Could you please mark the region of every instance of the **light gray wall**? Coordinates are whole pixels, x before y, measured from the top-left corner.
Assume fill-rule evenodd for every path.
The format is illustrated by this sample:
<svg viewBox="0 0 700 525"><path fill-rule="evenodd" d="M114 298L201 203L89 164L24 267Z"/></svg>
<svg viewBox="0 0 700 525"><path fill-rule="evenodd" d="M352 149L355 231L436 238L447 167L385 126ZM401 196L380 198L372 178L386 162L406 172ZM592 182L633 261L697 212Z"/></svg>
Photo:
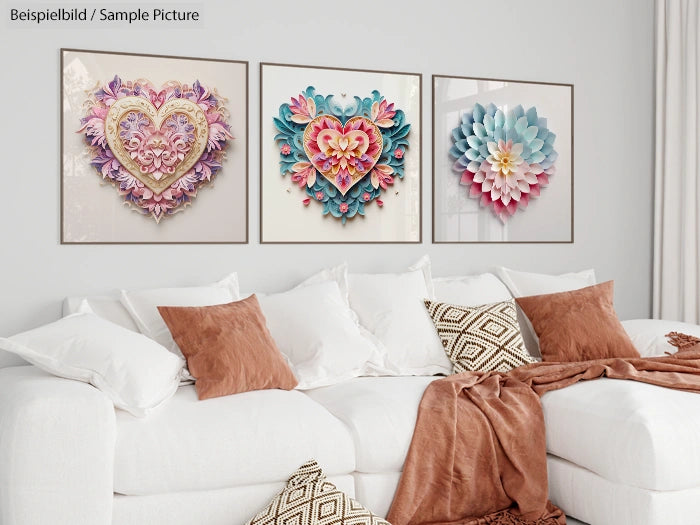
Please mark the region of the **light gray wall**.
<svg viewBox="0 0 700 525"><path fill-rule="evenodd" d="M594 267L600 280L615 279L617 312L624 318L650 315L653 129L653 0L507 0L503 1L443 0L434 2L357 0L343 7L337 2L276 0L252 2L201 2L204 22L192 29L124 26L114 28L18 27L6 21L9 3L3 2L0 42L2 111L2 149L0 225L0 335L7 335L57 318L64 295L99 293L110 289L206 283L237 269L245 289L278 290L324 266L347 260L355 271L400 271L427 251L437 275L480 272L498 264L529 271L562 272ZM231 246L60 246L59 241L59 48L63 47L241 59L250 61L250 245ZM422 72L423 76L423 245L258 245L259 93L258 63L262 61ZM575 243L570 245L431 245L431 77L432 73L575 83Z"/></svg>

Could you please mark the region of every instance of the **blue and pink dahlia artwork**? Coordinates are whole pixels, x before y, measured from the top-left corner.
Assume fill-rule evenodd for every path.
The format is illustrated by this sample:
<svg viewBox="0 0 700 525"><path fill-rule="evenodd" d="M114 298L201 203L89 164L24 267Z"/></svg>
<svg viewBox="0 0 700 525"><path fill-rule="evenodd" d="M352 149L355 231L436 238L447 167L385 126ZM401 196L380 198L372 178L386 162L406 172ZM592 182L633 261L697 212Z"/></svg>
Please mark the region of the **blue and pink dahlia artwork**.
<svg viewBox="0 0 700 525"><path fill-rule="evenodd" d="M531 198L539 196L543 187L547 186L556 169L557 152L553 149L556 136L547 126L547 119L539 116L534 106L525 111L521 105L504 111L492 103L485 107L477 103L474 108L463 113L461 125L452 130L453 145L450 150L450 156L455 159L453 170L460 178L460 184L469 188L469 196L480 200L481 205L489 208L504 223L519 209L525 210Z"/></svg>

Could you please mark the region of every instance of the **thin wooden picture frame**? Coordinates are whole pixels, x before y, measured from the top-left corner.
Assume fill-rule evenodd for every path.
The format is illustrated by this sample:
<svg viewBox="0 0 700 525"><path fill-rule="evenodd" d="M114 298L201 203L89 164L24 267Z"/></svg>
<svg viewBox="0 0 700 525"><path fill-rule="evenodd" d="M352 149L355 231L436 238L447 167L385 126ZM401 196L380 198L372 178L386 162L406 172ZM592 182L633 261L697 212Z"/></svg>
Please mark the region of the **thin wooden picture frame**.
<svg viewBox="0 0 700 525"><path fill-rule="evenodd" d="M524 244L572 244L574 240L575 225L574 203L575 188L574 169L574 85L569 83L545 82L434 74L431 81L432 133L433 156L432 161L432 243L437 244L484 244L501 243ZM452 168L455 159L449 156L449 148L454 145L454 138L450 137L448 126L455 128L460 125L463 112L470 109L466 100L476 101L485 106L491 102L488 94L476 96L467 90L462 99L442 100L442 93L437 93L439 80L487 84L494 83L496 88L512 85L529 87L560 88L567 98L566 109L559 112L566 124L562 138L561 129L557 129L557 144L564 144L568 154L566 175L567 197L558 201L566 208L566 228L560 226L555 238L510 238L498 240L474 238L474 217L489 224L487 229L477 225L477 238L485 230L490 234L498 234L498 222L493 211L481 205L478 199L469 198L470 186L457 188L459 176ZM440 214L457 214L461 211L446 211L445 201L448 196L473 217L466 221L469 232L464 234L454 225L450 234L440 230L443 225ZM550 187L545 187L539 197L531 201L530 206L540 206L550 195L546 195ZM528 100L517 100L526 109L540 104L536 97L523 97ZM513 216L506 220L506 226L512 221L517 221L530 210L516 210ZM459 118L450 120L451 124L444 119L444 110L454 114L459 113ZM553 175L550 182L554 185L563 178L559 173ZM561 222L563 217L550 213L548 220ZM452 94L459 93L459 86L452 86ZM451 88L447 85L440 87L443 93ZM446 182L452 186L445 189ZM544 211L540 210L540 215L545 215ZM538 217L541 225L543 219ZM491 91L487 88L484 93Z"/></svg>
<svg viewBox="0 0 700 525"><path fill-rule="evenodd" d="M260 188L259 204L260 244L418 244L422 242L423 211L422 202L422 75L417 73L264 62L260 64ZM410 123L410 144L406 151L406 175L385 192L387 202L381 200L381 209L374 203L369 204L364 217L356 216L344 222L328 214L324 215L312 195L304 195L305 189L292 182L290 176L281 175L279 146L274 139L276 132L272 118L278 116L281 106L311 86L317 87L316 93L326 96L339 95L348 99L367 97L378 87L390 87L378 90L388 103L395 102L395 108L406 112L406 122ZM360 227L366 232L373 223L387 231L398 222L397 216L402 205L410 222L411 231L400 239L392 237L390 233L372 236L352 230ZM404 97L398 96L402 80L412 92ZM407 180L410 184L410 197L402 200ZM405 99L410 101L407 109L401 102ZM271 211L276 202L282 204ZM322 177L321 172L315 171L317 177ZM375 86L378 79L382 86ZM295 196L297 202L290 204ZM284 82L275 82L282 77ZM272 213L281 213L275 218Z"/></svg>

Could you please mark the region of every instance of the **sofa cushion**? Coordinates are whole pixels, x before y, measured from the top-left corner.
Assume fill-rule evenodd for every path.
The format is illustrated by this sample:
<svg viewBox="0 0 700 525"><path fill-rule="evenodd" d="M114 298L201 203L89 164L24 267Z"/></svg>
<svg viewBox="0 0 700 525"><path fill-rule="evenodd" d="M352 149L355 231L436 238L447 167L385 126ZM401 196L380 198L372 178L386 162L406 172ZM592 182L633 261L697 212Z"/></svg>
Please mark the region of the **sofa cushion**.
<svg viewBox="0 0 700 525"><path fill-rule="evenodd" d="M440 376L408 376L406 377L361 377L335 385L307 391L309 397L322 405L343 422L350 430L354 439L357 471L366 473L397 472L402 470L404 461L414 430L418 406L427 385Z"/></svg>
<svg viewBox="0 0 700 525"><path fill-rule="evenodd" d="M697 445L700 434L700 395L632 381L605 379L599 379L580 383L543 395L542 402L545 420L548 452L594 472L611 481L650 490L677 490L700 486L700 449Z"/></svg>
<svg viewBox="0 0 700 525"><path fill-rule="evenodd" d="M263 390L199 401L193 386L180 387L175 396L165 405L145 419L138 419L121 412L117 414L117 429L114 492L128 495L141 495L196 490L218 489L244 485L283 481L301 464L313 457L323 464L329 475L349 474L355 469L354 445L347 427L321 406L299 391Z"/></svg>

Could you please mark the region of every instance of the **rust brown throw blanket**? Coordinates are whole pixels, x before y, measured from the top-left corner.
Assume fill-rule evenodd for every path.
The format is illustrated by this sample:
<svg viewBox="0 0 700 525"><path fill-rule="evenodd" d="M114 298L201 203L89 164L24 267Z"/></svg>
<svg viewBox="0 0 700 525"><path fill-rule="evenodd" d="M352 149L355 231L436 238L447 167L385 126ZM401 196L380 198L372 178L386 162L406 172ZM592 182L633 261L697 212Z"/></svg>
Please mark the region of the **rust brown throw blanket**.
<svg viewBox="0 0 700 525"><path fill-rule="evenodd" d="M700 345L684 345L681 337L677 345L682 349L670 356L651 358L608 359L575 363L539 363L517 368L506 374L473 372L455 375L431 383L423 396L413 437L396 494L387 519L393 525L458 524L551 525L566 523L564 513L548 501L545 431L539 396L549 391L559 389L580 381L604 377L639 381L675 389L700 392Z"/></svg>

